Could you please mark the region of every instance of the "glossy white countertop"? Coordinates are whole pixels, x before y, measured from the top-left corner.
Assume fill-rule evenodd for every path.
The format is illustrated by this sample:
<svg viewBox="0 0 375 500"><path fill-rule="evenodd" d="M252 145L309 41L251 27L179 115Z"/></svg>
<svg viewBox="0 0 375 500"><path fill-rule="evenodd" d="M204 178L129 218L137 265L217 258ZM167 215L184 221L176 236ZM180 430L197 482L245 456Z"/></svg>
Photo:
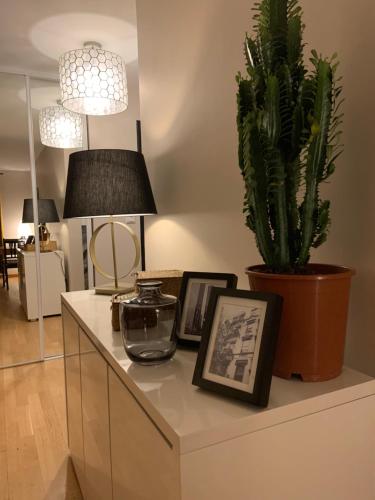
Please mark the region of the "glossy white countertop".
<svg viewBox="0 0 375 500"><path fill-rule="evenodd" d="M375 379L345 367L342 376L330 381L321 383L304 383L297 380L289 381L274 377L272 383L269 406L263 409L199 389L191 384L196 358L195 352L178 349L173 359L161 365L153 366L142 366L131 362L125 353L120 332L113 332L111 325L110 296L97 295L92 291L62 293L63 303L72 314L111 366L141 405L168 441L182 454L249 433L270 427L358 399L375 394Z"/></svg>

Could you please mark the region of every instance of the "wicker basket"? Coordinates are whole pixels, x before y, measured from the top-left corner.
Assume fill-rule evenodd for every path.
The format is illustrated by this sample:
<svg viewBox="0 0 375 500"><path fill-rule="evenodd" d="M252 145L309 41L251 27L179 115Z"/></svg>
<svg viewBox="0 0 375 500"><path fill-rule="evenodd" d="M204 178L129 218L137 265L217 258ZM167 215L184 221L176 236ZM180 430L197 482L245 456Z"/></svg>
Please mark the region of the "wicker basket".
<svg viewBox="0 0 375 500"><path fill-rule="evenodd" d="M152 280L156 280L162 282L161 290L163 294L172 295L178 297L179 295L182 281L183 271L175 270L167 271L141 271L137 273L137 282L143 282Z"/></svg>
<svg viewBox="0 0 375 500"><path fill-rule="evenodd" d="M57 242L54 240L50 240L48 241L40 241L40 252L52 252L57 250ZM25 244L24 249L25 252L35 252L35 244Z"/></svg>
<svg viewBox="0 0 375 500"><path fill-rule="evenodd" d="M112 317L112 327L114 331L119 331L120 329L119 305L123 300L125 300L133 297L137 295L136 291L133 292L125 294L120 294L112 295L111 305Z"/></svg>
<svg viewBox="0 0 375 500"><path fill-rule="evenodd" d="M162 282L161 290L163 294L172 295L178 297L180 290L182 281L183 271L175 270L164 270L160 271L141 271L137 273L136 282L143 282L152 280L156 280ZM112 296L111 306L112 312L112 326L114 331L120 331L119 304L124 300L134 297L138 293L137 286L135 292L124 294L117 294Z"/></svg>

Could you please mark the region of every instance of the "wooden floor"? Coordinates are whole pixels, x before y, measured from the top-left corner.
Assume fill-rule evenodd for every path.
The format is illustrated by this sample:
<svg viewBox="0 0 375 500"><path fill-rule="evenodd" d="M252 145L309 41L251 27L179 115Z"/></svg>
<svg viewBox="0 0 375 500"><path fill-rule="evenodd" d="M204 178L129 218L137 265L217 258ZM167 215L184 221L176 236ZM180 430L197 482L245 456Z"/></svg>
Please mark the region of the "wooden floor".
<svg viewBox="0 0 375 500"><path fill-rule="evenodd" d="M66 415L63 359L57 359L14 368L0 369L0 500L56 500L65 499L74 500L82 498L68 455L66 429ZM17 278L11 278L9 292L0 287L0 365L15 363L39 357L39 335L38 322L28 322L19 302ZM47 354L63 354L61 317L45 318L46 350Z"/></svg>
<svg viewBox="0 0 375 500"><path fill-rule="evenodd" d="M18 289L18 277L11 277L9 280L9 291L0 286L0 367L35 359L39 359L39 327L38 321L27 321L26 317L19 300ZM44 317L45 345L45 353L49 356L55 356L63 353L61 316Z"/></svg>
<svg viewBox="0 0 375 500"><path fill-rule="evenodd" d="M0 370L0 500L56 500L65 499L74 500L82 498L68 455L66 432L64 374L63 359L57 359L20 367Z"/></svg>

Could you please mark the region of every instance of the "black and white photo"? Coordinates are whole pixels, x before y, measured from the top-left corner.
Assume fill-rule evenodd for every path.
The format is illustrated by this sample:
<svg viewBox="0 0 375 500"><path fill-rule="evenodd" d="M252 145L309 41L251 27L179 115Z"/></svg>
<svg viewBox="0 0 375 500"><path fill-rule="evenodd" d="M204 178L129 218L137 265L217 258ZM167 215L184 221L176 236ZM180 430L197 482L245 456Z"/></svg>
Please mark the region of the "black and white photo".
<svg viewBox="0 0 375 500"><path fill-rule="evenodd" d="M227 384L237 388L253 390L254 378L259 351L261 335L259 335L263 327L266 308L265 302L255 301L251 302L245 299L230 302L220 297L215 316L213 328L216 333L210 341L208 355L209 363L206 363L204 374L208 380L219 381L223 378L228 379Z"/></svg>
<svg viewBox="0 0 375 500"><path fill-rule="evenodd" d="M272 362L274 355L279 325L282 299L274 294L265 294L236 290L219 289L215 288L212 292L207 312L207 318L200 348L193 383L198 386L214 390L261 405L267 404L272 374Z"/></svg>
<svg viewBox="0 0 375 500"><path fill-rule="evenodd" d="M180 298L182 310L181 319L181 325L179 335L180 343L195 345L199 345L202 331L204 325L211 292L213 287L228 288L235 288L237 283L237 278L234 274L212 273L184 272Z"/></svg>

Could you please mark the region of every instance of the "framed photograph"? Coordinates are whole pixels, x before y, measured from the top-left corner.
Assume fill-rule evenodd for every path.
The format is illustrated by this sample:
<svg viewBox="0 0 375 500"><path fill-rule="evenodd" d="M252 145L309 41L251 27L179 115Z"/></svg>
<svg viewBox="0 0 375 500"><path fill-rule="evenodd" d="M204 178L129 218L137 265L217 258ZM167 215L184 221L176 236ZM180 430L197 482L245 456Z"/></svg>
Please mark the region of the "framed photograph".
<svg viewBox="0 0 375 500"><path fill-rule="evenodd" d="M217 273L189 272L184 272L182 280L180 295L181 309L181 324L179 334L179 345L199 347L202 332L204 325L209 303L210 294L213 287L228 288L234 289L237 285L237 276L233 274Z"/></svg>
<svg viewBox="0 0 375 500"><path fill-rule="evenodd" d="M206 320L199 351L192 384L210 390L260 406L267 406L269 398L273 366L282 308L282 298L274 294L214 288L211 291Z"/></svg>

